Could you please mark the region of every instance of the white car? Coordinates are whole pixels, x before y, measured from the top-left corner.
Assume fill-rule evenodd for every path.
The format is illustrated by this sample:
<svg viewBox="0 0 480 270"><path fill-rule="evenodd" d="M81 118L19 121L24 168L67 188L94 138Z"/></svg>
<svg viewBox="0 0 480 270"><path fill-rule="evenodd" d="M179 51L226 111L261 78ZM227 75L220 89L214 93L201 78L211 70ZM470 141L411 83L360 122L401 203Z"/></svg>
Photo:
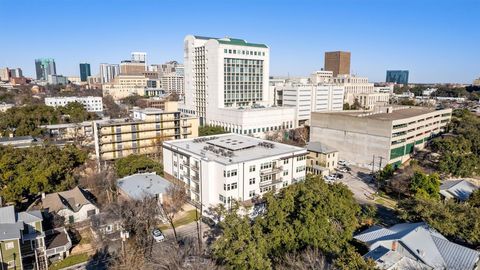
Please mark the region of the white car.
<svg viewBox="0 0 480 270"><path fill-rule="evenodd" d="M338 165L343 166L347 166L348 165L347 161L343 160L339 160L338 163Z"/></svg>
<svg viewBox="0 0 480 270"><path fill-rule="evenodd" d="M324 176L325 180L327 180L327 182L330 181L334 181L336 178L335 177L331 175L326 175L328 176Z"/></svg>
<svg viewBox="0 0 480 270"><path fill-rule="evenodd" d="M165 235L161 232L162 231L158 229L154 229L152 232L152 235L155 241L158 242L162 242L166 239Z"/></svg>
<svg viewBox="0 0 480 270"><path fill-rule="evenodd" d="M343 168L337 168L336 170L343 173L347 173L349 171L347 169L342 167Z"/></svg>

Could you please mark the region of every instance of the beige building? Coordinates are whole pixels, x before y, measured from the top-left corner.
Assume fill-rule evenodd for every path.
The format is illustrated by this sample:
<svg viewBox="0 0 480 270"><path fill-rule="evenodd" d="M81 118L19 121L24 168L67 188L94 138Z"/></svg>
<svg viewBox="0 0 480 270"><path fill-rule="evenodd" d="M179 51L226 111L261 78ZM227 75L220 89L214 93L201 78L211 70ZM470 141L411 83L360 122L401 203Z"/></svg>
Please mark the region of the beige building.
<svg viewBox="0 0 480 270"><path fill-rule="evenodd" d="M119 75L114 78L112 82L103 85L103 95L104 97L108 95L112 96L114 100L119 100L128 96L133 95L137 95L144 96L144 91L147 86L148 82L148 78L143 75Z"/></svg>
<svg viewBox="0 0 480 270"><path fill-rule="evenodd" d="M146 71L146 66L145 62L138 61L134 61L126 60L127 61L122 61L120 64L120 74L127 75L140 75L144 72Z"/></svg>
<svg viewBox="0 0 480 270"><path fill-rule="evenodd" d="M184 76L182 76L176 73L168 73L170 74L165 74L161 79L161 87L168 93L175 93L181 96L185 95L184 94Z"/></svg>
<svg viewBox="0 0 480 270"><path fill-rule="evenodd" d="M397 167L409 159L416 148L422 149L427 141L444 130L451 117L452 109L437 110L423 107L386 107L376 112L353 111L333 112L313 112L311 118L310 141L321 141L339 151L339 157L355 165L376 170L383 167L387 164L392 164Z"/></svg>
<svg viewBox="0 0 480 270"><path fill-rule="evenodd" d="M314 141L308 143L307 148L308 152L307 159L307 173L312 173L312 174L325 176L330 174L334 172L337 167L338 163L338 151L325 145L318 142L312 142Z"/></svg>
<svg viewBox="0 0 480 270"><path fill-rule="evenodd" d="M474 80L473 82L473 86L480 86L480 76L479 78Z"/></svg>
<svg viewBox="0 0 480 270"><path fill-rule="evenodd" d="M369 110L373 109L375 107L384 106L389 104L390 97L390 93L380 93L374 92L376 93L363 93L354 95L354 98L358 100L362 108Z"/></svg>
<svg viewBox="0 0 480 270"><path fill-rule="evenodd" d="M332 52L325 52L325 56L324 69L326 71L332 71L335 78L338 75L346 74L350 74L350 61L351 53L349 52L339 51L336 51Z"/></svg>
<svg viewBox="0 0 480 270"><path fill-rule="evenodd" d="M96 154L99 160L112 160L132 154L161 154L161 145L163 141L170 140L190 138L198 137L199 117L181 114L178 110L178 102L166 102L164 110L152 108L140 109L134 109L132 119L116 119L100 123L96 123L94 127L94 134Z"/></svg>

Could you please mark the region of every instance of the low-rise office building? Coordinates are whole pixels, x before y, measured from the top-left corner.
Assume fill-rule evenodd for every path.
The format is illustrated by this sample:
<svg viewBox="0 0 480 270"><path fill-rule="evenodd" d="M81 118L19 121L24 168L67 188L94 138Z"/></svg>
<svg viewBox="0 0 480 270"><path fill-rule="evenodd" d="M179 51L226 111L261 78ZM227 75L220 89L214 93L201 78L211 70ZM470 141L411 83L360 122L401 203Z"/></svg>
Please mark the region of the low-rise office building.
<svg viewBox="0 0 480 270"><path fill-rule="evenodd" d="M275 191L305 178L307 149L264 140L253 137L229 133L215 136L164 142L163 149L164 170L165 178L172 181L182 181L190 190L190 196L191 200L206 207L221 204L229 206L232 200L243 201L248 201L270 191Z"/></svg>
<svg viewBox="0 0 480 270"><path fill-rule="evenodd" d="M114 119L95 123L94 128L94 134L96 155L99 160L112 160L132 154L160 154L162 141L189 138L194 138L198 136L198 131L199 121L197 117L180 113L177 108L177 102L166 102L164 110L152 108L138 109L134 109L132 118L124 119Z"/></svg>
<svg viewBox="0 0 480 270"><path fill-rule="evenodd" d="M354 98L358 101L361 107L365 109L370 110L376 107L381 107L389 104L390 98L390 94L388 93L380 93L374 92L376 93L365 93L355 94Z"/></svg>
<svg viewBox="0 0 480 270"><path fill-rule="evenodd" d="M415 148L423 148L426 142L438 133L442 132L451 118L452 109L437 110L423 107L386 107L376 112L354 111L332 112L316 112L312 113L310 136L311 141L321 141L338 150L340 158L344 159L358 166L377 169L382 168L387 164L398 166L409 159Z"/></svg>
<svg viewBox="0 0 480 270"><path fill-rule="evenodd" d="M328 175L333 172L337 168L338 162L338 151L319 142L314 142L312 141L307 144L308 155L307 156L307 173L311 173L315 175L321 175L323 176Z"/></svg>
<svg viewBox="0 0 480 270"><path fill-rule="evenodd" d="M56 107L61 106L65 106L70 103L77 102L84 105L86 110L89 112L103 112L103 104L102 97L90 96L86 96L88 97L46 97L45 100L45 104L48 106Z"/></svg>

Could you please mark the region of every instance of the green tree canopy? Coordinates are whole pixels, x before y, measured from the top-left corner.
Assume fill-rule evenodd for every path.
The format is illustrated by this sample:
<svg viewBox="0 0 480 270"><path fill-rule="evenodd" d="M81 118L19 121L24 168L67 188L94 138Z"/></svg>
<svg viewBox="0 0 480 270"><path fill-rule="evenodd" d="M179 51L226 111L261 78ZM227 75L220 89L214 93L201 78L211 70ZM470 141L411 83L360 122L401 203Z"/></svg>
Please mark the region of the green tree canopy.
<svg viewBox="0 0 480 270"><path fill-rule="evenodd" d="M218 126L213 126L205 125L207 126L203 126L199 127L199 136L208 136L220 134L226 133L226 132L222 127Z"/></svg>
<svg viewBox="0 0 480 270"><path fill-rule="evenodd" d="M62 148L50 145L26 148L18 149L10 147L0 147L0 195L7 201L18 202L25 198L44 192L50 192L62 190L73 187L75 183L73 176L74 170L84 163L88 154L72 145L68 145Z"/></svg>
<svg viewBox="0 0 480 270"><path fill-rule="evenodd" d="M155 172L159 175L163 175L163 168L162 164L152 159L145 155L131 155L115 160L115 169L117 174L120 178L137 173L142 172Z"/></svg>
<svg viewBox="0 0 480 270"><path fill-rule="evenodd" d="M438 199L440 190L440 179L439 175L435 173L428 175L420 171L416 171L413 176L410 183L409 187L412 194L423 197L427 198L431 198Z"/></svg>

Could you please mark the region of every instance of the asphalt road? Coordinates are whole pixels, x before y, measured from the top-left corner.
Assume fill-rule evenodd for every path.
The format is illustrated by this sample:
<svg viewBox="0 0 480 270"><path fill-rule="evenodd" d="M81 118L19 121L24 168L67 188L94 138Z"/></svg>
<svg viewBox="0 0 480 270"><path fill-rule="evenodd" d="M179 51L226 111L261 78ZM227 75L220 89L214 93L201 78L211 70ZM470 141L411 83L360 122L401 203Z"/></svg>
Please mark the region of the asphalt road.
<svg viewBox="0 0 480 270"><path fill-rule="evenodd" d="M362 168L353 166L349 166L351 169L351 171L347 173L341 173L344 175L343 179L335 180L346 185L353 193L355 198L359 203L363 204L367 203L369 204L373 204L372 196L375 192L375 188L373 184L371 184L372 177L369 170Z"/></svg>

